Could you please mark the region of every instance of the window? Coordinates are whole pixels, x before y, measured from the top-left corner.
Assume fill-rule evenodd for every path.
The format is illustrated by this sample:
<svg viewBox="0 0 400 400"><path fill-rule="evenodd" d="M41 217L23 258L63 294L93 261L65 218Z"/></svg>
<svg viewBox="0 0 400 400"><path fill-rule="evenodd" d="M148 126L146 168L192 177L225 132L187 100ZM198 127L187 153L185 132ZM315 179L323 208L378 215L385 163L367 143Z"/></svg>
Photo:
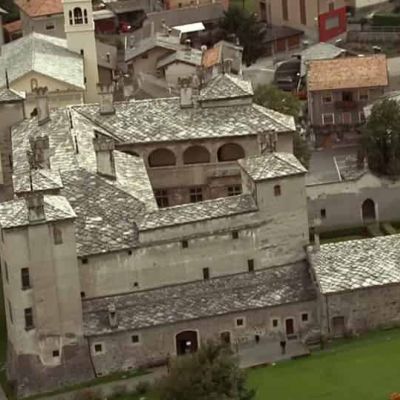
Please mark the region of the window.
<svg viewBox="0 0 400 400"><path fill-rule="evenodd" d="M274 188L274 195L276 196L280 196L281 194L281 186L279 185L275 185Z"/></svg>
<svg viewBox="0 0 400 400"><path fill-rule="evenodd" d="M87 24L88 22L88 18L87 11L88 10L84 9L84 23Z"/></svg>
<svg viewBox="0 0 400 400"><path fill-rule="evenodd" d="M254 259L248 259L247 261L248 267L248 271L250 272L254 272Z"/></svg>
<svg viewBox="0 0 400 400"><path fill-rule="evenodd" d="M338 16L333 16L328 18L327 17L325 24L325 28L326 30L335 29L340 27L340 20Z"/></svg>
<svg viewBox="0 0 400 400"><path fill-rule="evenodd" d="M73 9L74 19L74 24L81 24L83 23L83 19L82 12L81 8L77 7Z"/></svg>
<svg viewBox="0 0 400 400"><path fill-rule="evenodd" d="M236 318L235 323L236 327L244 327L245 325L245 320L242 316L241 318Z"/></svg>
<svg viewBox="0 0 400 400"><path fill-rule="evenodd" d="M182 240L181 244L182 248L188 248L188 241L186 240Z"/></svg>
<svg viewBox="0 0 400 400"><path fill-rule="evenodd" d="M24 311L25 324L25 328L26 330L30 330L34 328L33 316L33 312L32 308L26 308Z"/></svg>
<svg viewBox="0 0 400 400"><path fill-rule="evenodd" d="M307 24L306 11L306 0L299 0L300 2L300 20L301 24L305 25Z"/></svg>
<svg viewBox="0 0 400 400"><path fill-rule="evenodd" d="M55 27L53 23L47 23L45 27L46 30L54 30Z"/></svg>
<svg viewBox="0 0 400 400"><path fill-rule="evenodd" d="M327 218L326 217L326 209L321 209L320 212L320 217L323 219Z"/></svg>
<svg viewBox="0 0 400 400"><path fill-rule="evenodd" d="M359 112L359 121L360 123L364 123L366 120L365 115L363 111Z"/></svg>
<svg viewBox="0 0 400 400"><path fill-rule="evenodd" d="M133 344L137 344L140 343L140 338L138 334L135 334L131 336L131 341Z"/></svg>
<svg viewBox="0 0 400 400"><path fill-rule="evenodd" d="M301 316L301 321L304 322L308 322L309 318L309 317L308 313L302 313Z"/></svg>
<svg viewBox="0 0 400 400"><path fill-rule="evenodd" d="M334 7L334 2L330 2L328 6L329 8L329 12L334 11L335 5Z"/></svg>
<svg viewBox="0 0 400 400"><path fill-rule="evenodd" d="M203 278L204 280L208 280L210 277L210 275L209 268L203 268Z"/></svg>
<svg viewBox="0 0 400 400"><path fill-rule="evenodd" d="M332 95L331 93L326 93L328 94L324 94L323 93L322 100L324 104L328 104L332 103L333 100Z"/></svg>
<svg viewBox="0 0 400 400"><path fill-rule="evenodd" d="M275 318L273 319L272 320L272 326L273 328L277 328L279 325L279 320Z"/></svg>
<svg viewBox="0 0 400 400"><path fill-rule="evenodd" d="M83 57L84 53L84 49L81 49L80 52L80 53Z"/></svg>
<svg viewBox="0 0 400 400"><path fill-rule="evenodd" d="M143 59L148 59L148 53L147 52L145 53L140 57Z"/></svg>
<svg viewBox="0 0 400 400"><path fill-rule="evenodd" d="M106 59L107 63L110 63L111 61L111 56L109 52L107 53L106 54Z"/></svg>
<svg viewBox="0 0 400 400"><path fill-rule="evenodd" d="M69 21L70 25L73 25L73 20L72 11L69 11Z"/></svg>
<svg viewBox="0 0 400 400"><path fill-rule="evenodd" d="M282 0L282 17L284 21L288 21L288 0Z"/></svg>
<svg viewBox="0 0 400 400"><path fill-rule="evenodd" d="M369 94L368 89L361 89L359 92L359 100L362 101L368 101L369 99Z"/></svg>
<svg viewBox="0 0 400 400"><path fill-rule="evenodd" d="M87 257L83 257L85 258L82 258L82 264L88 264L89 261Z"/></svg>
<svg viewBox="0 0 400 400"><path fill-rule="evenodd" d="M342 101L348 102L353 101L353 93L349 91L343 91L342 94Z"/></svg>
<svg viewBox="0 0 400 400"><path fill-rule="evenodd" d="M232 186L228 186L227 189L227 195L230 196L240 195L242 193L242 189L241 185L234 185Z"/></svg>
<svg viewBox="0 0 400 400"><path fill-rule="evenodd" d="M239 232L235 230L236 231L232 231L232 239L234 239L234 240L239 238Z"/></svg>
<svg viewBox="0 0 400 400"><path fill-rule="evenodd" d="M330 113L326 114L322 114L322 119L323 125L330 125L334 124L334 115L333 113Z"/></svg>
<svg viewBox="0 0 400 400"><path fill-rule="evenodd" d="M94 348L94 352L97 353L102 353L103 351L103 344L101 343L95 343L93 347Z"/></svg>
<svg viewBox="0 0 400 400"><path fill-rule="evenodd" d="M9 283L9 279L8 266L6 261L4 264L5 276L7 283Z"/></svg>
<svg viewBox="0 0 400 400"><path fill-rule="evenodd" d="M62 244L63 242L62 233L61 229L60 229L55 226L53 226L53 236L54 244L57 245Z"/></svg>
<svg viewBox="0 0 400 400"><path fill-rule="evenodd" d="M7 300L8 304L9 316L11 323L13 323L13 313L11 303L9 300Z"/></svg>
<svg viewBox="0 0 400 400"><path fill-rule="evenodd" d="M81 291L80 294L81 298L85 298L85 296L86 296L84 291Z"/></svg>
<svg viewBox="0 0 400 400"><path fill-rule="evenodd" d="M198 188L191 188L190 191L190 201L191 203L200 202L203 200L202 188L200 187L196 187Z"/></svg>
<svg viewBox="0 0 400 400"><path fill-rule="evenodd" d="M56 358L60 356L60 354L59 350L53 350L52 354L54 358Z"/></svg>
<svg viewBox="0 0 400 400"><path fill-rule="evenodd" d="M25 290L30 288L30 279L29 268L22 268L21 271L21 275L22 289Z"/></svg>
<svg viewBox="0 0 400 400"><path fill-rule="evenodd" d="M155 197L157 204L160 208L166 207L170 206L169 205L168 191L165 189L159 189L155 190Z"/></svg>

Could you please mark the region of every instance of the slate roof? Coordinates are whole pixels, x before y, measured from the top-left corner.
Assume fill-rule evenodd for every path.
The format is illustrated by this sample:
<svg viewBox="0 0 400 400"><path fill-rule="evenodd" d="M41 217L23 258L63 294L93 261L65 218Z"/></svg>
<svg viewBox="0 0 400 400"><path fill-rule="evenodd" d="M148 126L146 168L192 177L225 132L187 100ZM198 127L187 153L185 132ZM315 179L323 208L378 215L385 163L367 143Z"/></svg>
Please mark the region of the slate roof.
<svg viewBox="0 0 400 400"><path fill-rule="evenodd" d="M124 143L144 143L174 141L181 141L195 139L207 139L261 134L267 132L289 132L295 130L294 118L264 108L258 105L252 104L203 108L199 106L182 109L180 105L180 98L155 99L115 103L115 115L101 115L97 105L79 105L72 108Z"/></svg>
<svg viewBox="0 0 400 400"><path fill-rule="evenodd" d="M52 190L61 189L63 186L62 180L60 174L57 170L41 169L37 169L30 172L24 173L20 175L13 175L14 187L14 192L17 193L30 192L33 188L33 191L37 191Z"/></svg>
<svg viewBox="0 0 400 400"><path fill-rule="evenodd" d="M19 102L24 100L24 97L15 91L11 89L4 88L0 88L0 103L4 103Z"/></svg>
<svg viewBox="0 0 400 400"><path fill-rule="evenodd" d="M271 268L256 272L217 278L209 280L166 287L124 295L108 297L83 301L84 335L89 336L95 336L120 331L134 330L215 316L255 309L260 309L284 304L310 301L315 300L316 295L305 263L298 263L275 268ZM118 318L118 327L113 329L109 326L107 308L109 304L115 304Z"/></svg>
<svg viewBox="0 0 400 400"><path fill-rule="evenodd" d="M322 293L326 294L392 284L396 284L400 283L400 235L391 235L368 239L354 240L349 241L325 244L320 246L320 251L309 251L311 265Z"/></svg>
<svg viewBox="0 0 400 400"><path fill-rule="evenodd" d="M14 0L15 4L24 12L31 17L37 17L63 13L63 9L62 0Z"/></svg>
<svg viewBox="0 0 400 400"><path fill-rule="evenodd" d="M309 63L307 78L308 91L317 91L339 89L364 88L384 86L388 86L388 76L386 56L381 54L371 56L338 58L330 60L316 60Z"/></svg>
<svg viewBox="0 0 400 400"><path fill-rule="evenodd" d="M0 226L5 229L19 227L29 225L28 212L27 204L24 198L1 203L0 208ZM44 198L44 206L45 220L48 222L68 219L77 217L69 203L63 196L45 195Z"/></svg>
<svg viewBox="0 0 400 400"><path fill-rule="evenodd" d="M292 153L274 152L259 156L254 156L239 160L241 166L254 181L260 181L301 174L305 174L307 171Z"/></svg>
<svg viewBox="0 0 400 400"><path fill-rule="evenodd" d="M228 98L248 97L254 94L251 82L226 73L217 75L214 79L210 81L207 85L201 92L199 98L200 101L213 100L218 100Z"/></svg>
<svg viewBox="0 0 400 400"><path fill-rule="evenodd" d="M81 55L68 50L66 40L36 33L31 34L6 44L2 46L2 50L0 56L0 87L5 86L5 70L7 70L10 83L20 78L26 74L32 71L39 73L78 88L85 89L84 80L83 59Z"/></svg>
<svg viewBox="0 0 400 400"><path fill-rule="evenodd" d="M200 66L202 62L202 51L192 48L189 50L183 49L179 50L160 59L157 63L157 68L162 68L173 63L177 62L181 62L192 65L196 66Z"/></svg>
<svg viewBox="0 0 400 400"><path fill-rule="evenodd" d="M235 215L236 214L242 214L248 212L257 211L257 206L252 196L247 194L228 197L209 200L196 203L191 203L160 209L154 212L144 215L139 224L139 229L143 231L196 222Z"/></svg>

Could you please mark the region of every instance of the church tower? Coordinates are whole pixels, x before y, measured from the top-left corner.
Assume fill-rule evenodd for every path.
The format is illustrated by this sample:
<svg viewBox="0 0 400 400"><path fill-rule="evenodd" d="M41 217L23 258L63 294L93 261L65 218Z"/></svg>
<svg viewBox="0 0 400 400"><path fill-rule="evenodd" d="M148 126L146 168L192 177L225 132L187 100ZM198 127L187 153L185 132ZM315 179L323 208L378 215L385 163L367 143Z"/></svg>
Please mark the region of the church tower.
<svg viewBox="0 0 400 400"><path fill-rule="evenodd" d="M84 61L84 69L86 89L85 102L90 103L98 102L97 85L99 82L99 78L97 58L96 43L94 31L94 25L92 5L91 0L63 0L64 11L65 29L67 44L69 49L83 55Z"/></svg>

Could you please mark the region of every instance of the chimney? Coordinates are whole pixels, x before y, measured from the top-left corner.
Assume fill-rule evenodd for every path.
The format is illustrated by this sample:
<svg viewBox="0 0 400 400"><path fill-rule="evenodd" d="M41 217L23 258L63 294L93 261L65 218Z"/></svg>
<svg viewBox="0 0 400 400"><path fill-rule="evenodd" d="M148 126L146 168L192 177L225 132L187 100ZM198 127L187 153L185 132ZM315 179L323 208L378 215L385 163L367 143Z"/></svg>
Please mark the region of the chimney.
<svg viewBox="0 0 400 400"><path fill-rule="evenodd" d="M50 169L50 156L49 141L49 137L47 135L40 137L36 137L30 136L29 141L31 149L28 153L30 168L33 169Z"/></svg>
<svg viewBox="0 0 400 400"><path fill-rule="evenodd" d="M183 78L178 78L178 83L180 87L180 104L181 108L189 108L193 106L193 95L192 82L192 78L190 77L187 77Z"/></svg>
<svg viewBox="0 0 400 400"><path fill-rule="evenodd" d="M109 324L111 328L117 328L118 326L118 321L117 317L116 308L115 304L112 303L108 305L108 314Z"/></svg>
<svg viewBox="0 0 400 400"><path fill-rule="evenodd" d="M95 138L93 140L93 144L96 154L97 170L97 174L105 176L109 178L116 179L115 163L113 151L114 151L115 145L113 140L103 135L99 134L95 134Z"/></svg>
<svg viewBox="0 0 400 400"><path fill-rule="evenodd" d="M50 115L48 97L48 91L47 87L37 87L33 88L33 90L36 95L36 104L38 123L39 126L44 124L49 121L50 121Z"/></svg>
<svg viewBox="0 0 400 400"><path fill-rule="evenodd" d="M103 84L99 83L98 85L97 83L98 92L100 99L100 114L103 115L110 115L115 113L115 110L113 102L113 85L111 84Z"/></svg>
<svg viewBox="0 0 400 400"><path fill-rule="evenodd" d="M28 218L30 223L40 222L45 220L44 207L44 198L42 193L38 193L30 192L26 197L26 203L28 210Z"/></svg>

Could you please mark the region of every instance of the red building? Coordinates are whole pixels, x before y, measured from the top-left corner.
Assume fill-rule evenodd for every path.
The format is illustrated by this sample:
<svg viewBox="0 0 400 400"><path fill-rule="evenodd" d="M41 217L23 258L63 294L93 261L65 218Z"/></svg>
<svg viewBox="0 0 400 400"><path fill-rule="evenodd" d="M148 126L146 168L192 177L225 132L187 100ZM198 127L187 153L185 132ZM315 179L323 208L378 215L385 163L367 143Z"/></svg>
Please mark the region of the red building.
<svg viewBox="0 0 400 400"><path fill-rule="evenodd" d="M340 7L342 8L335 9L319 15L318 19L319 33L319 40L322 42L328 41L332 39L345 32L346 32L347 24L346 7Z"/></svg>

